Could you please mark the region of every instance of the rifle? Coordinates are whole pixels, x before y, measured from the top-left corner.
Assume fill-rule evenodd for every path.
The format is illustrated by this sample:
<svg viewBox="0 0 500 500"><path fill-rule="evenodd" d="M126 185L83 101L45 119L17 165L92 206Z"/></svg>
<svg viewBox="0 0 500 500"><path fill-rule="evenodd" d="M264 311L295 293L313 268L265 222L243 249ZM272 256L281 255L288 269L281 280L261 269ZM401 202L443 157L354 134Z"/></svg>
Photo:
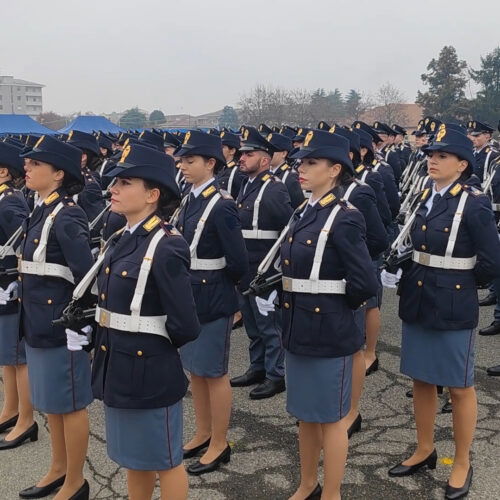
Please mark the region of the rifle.
<svg viewBox="0 0 500 500"><path fill-rule="evenodd" d="M0 278L10 276L17 276L19 273L18 268L6 268L8 269L2 268L0 266Z"/></svg>
<svg viewBox="0 0 500 500"><path fill-rule="evenodd" d="M251 282L248 289L241 293L244 296L252 295L259 296L264 294L268 291L274 288L276 284L280 283L282 279L282 273L279 273L266 278L261 274L258 274Z"/></svg>
<svg viewBox="0 0 500 500"><path fill-rule="evenodd" d="M77 303L79 302L72 300L63 311L60 318L52 321L53 326L61 326L77 331L87 325L94 319L96 310L95 307L85 309Z"/></svg>

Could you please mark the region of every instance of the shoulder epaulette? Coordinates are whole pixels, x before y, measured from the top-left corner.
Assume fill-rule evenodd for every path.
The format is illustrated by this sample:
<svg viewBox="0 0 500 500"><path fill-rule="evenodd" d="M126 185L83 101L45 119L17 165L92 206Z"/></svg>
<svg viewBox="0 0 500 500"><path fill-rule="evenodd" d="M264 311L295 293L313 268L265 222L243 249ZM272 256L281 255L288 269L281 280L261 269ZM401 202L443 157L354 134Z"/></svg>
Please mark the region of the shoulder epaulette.
<svg viewBox="0 0 500 500"><path fill-rule="evenodd" d="M463 185L463 189L470 194L477 197L478 196L484 195L484 193L479 189L475 187L467 185Z"/></svg>
<svg viewBox="0 0 500 500"><path fill-rule="evenodd" d="M161 222L161 218L159 216L155 215L150 219L142 226L145 230L149 232L153 230Z"/></svg>
<svg viewBox="0 0 500 500"><path fill-rule="evenodd" d="M49 205L59 198L60 196L58 192L54 192L44 200L45 205Z"/></svg>
<svg viewBox="0 0 500 500"><path fill-rule="evenodd" d="M366 167L362 164L361 164L355 169L356 173L361 173L365 168Z"/></svg>
<svg viewBox="0 0 500 500"><path fill-rule="evenodd" d="M284 165L280 167L280 170L285 171L289 168L291 167L289 165L285 163Z"/></svg>
<svg viewBox="0 0 500 500"><path fill-rule="evenodd" d="M261 178L262 182L266 182L268 180L273 178L274 177L270 175L272 174L266 174Z"/></svg>
<svg viewBox="0 0 500 500"><path fill-rule="evenodd" d="M233 200L233 198L230 193L225 190L221 189L219 189L219 192L222 198L222 199L226 199Z"/></svg>
<svg viewBox="0 0 500 500"><path fill-rule="evenodd" d="M422 193L421 199L419 200L423 201L427 200L429 194L431 190L430 188L425 188Z"/></svg>
<svg viewBox="0 0 500 500"><path fill-rule="evenodd" d="M4 183L5 184L0 185L0 194L4 193L10 189L10 187L9 185Z"/></svg>
<svg viewBox="0 0 500 500"><path fill-rule="evenodd" d="M334 194L332 193L330 193L326 195L320 200L319 199L319 204L323 207L327 206L333 202L336 198Z"/></svg>
<svg viewBox="0 0 500 500"><path fill-rule="evenodd" d="M229 168L231 168L235 166L236 164L236 162L234 161L230 161L232 162L227 163L226 167Z"/></svg>
<svg viewBox="0 0 500 500"><path fill-rule="evenodd" d="M69 206L70 207L75 206L75 203L72 197L68 196L65 196L62 200L65 206Z"/></svg>
<svg viewBox="0 0 500 500"><path fill-rule="evenodd" d="M456 184L451 190L450 188L450 193L452 196L456 196L462 189L462 185L460 184Z"/></svg>
<svg viewBox="0 0 500 500"><path fill-rule="evenodd" d="M206 198L211 195L217 191L217 188L213 185L210 186L202 192L202 196L205 198Z"/></svg>
<svg viewBox="0 0 500 500"><path fill-rule="evenodd" d="M169 236L181 236L181 234L172 224L164 223L162 227L163 227L164 232Z"/></svg>

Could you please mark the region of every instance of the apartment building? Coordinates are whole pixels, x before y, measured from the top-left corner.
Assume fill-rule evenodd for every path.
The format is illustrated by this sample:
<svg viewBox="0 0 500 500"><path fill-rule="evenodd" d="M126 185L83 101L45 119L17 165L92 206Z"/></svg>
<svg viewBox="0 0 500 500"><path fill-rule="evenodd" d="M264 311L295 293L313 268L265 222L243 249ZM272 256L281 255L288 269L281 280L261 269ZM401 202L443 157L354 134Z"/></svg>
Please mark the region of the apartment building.
<svg viewBox="0 0 500 500"><path fill-rule="evenodd" d="M0 114L24 114L35 117L42 113L42 89L44 85L15 78L11 76L4 76L0 75Z"/></svg>

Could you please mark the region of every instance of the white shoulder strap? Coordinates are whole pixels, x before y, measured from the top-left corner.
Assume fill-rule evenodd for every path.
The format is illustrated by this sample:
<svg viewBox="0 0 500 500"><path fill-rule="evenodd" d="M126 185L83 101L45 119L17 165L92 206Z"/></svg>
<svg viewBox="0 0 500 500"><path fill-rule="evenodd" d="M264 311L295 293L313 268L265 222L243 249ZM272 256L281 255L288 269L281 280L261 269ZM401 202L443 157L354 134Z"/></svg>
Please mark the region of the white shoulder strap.
<svg viewBox="0 0 500 500"><path fill-rule="evenodd" d="M256 230L258 229L258 223L260 204L265 190L271 181L271 179L267 179L262 186L254 203L253 217L252 224L253 229Z"/></svg>
<svg viewBox="0 0 500 500"><path fill-rule="evenodd" d="M199 241L207 220L216 203L221 199L220 193L216 193L207 205L200 218L198 221L190 248L191 257L196 259L196 252Z"/></svg>
<svg viewBox="0 0 500 500"><path fill-rule="evenodd" d="M355 188L356 188L358 184L354 181L352 181L342 198L346 201L348 201L350 196Z"/></svg>
<svg viewBox="0 0 500 500"><path fill-rule="evenodd" d="M469 194L465 189L462 193L457 209L454 216L446 249L445 253L444 262L445 268L451 264L450 260L452 257L460 224L462 220L463 213L466 201L469 195Z"/></svg>
<svg viewBox="0 0 500 500"><path fill-rule="evenodd" d="M33 262L46 262L46 250L49 234L55 220L55 217L64 206L63 202L59 202L55 208L47 217L44 222L40 239L39 244L33 255Z"/></svg>
<svg viewBox="0 0 500 500"><path fill-rule="evenodd" d="M230 174L228 181L227 191L231 194L232 190L232 187L233 183L237 168L238 168L237 166L233 166L231 171Z"/></svg>

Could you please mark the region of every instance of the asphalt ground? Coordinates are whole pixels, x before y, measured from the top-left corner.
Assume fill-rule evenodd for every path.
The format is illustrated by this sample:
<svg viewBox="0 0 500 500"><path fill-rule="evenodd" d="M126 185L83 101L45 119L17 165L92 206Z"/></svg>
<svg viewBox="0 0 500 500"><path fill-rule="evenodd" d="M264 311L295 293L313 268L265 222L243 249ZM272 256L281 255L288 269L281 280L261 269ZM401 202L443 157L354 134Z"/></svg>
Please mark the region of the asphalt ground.
<svg viewBox="0 0 500 500"><path fill-rule="evenodd" d="M451 415L438 413L436 421L436 445L439 457L436 471L421 471L412 477L393 479L388 477L387 469L410 455L415 441L415 428L412 412L412 401L404 395L411 386L410 380L399 373L399 358L401 323L397 314L397 299L393 291L385 290L384 295L382 330L379 346L380 370L367 378L361 408L363 423L362 431L351 438L348 460L342 489L343 499L392 500L441 499L451 467L453 452ZM216 472L200 477L190 477L190 499L210 500L285 499L295 490L299 479L299 461L295 420L286 413L284 393L264 401L250 401L247 388L234 389L234 407L229 437L233 450L231 462ZM476 338L476 382L479 404L479 420L472 453L474 477L469 499L482 500L500 500L500 378L486 376L486 368L500 363L500 336ZM0 453L0 500L15 500L20 490L32 485L45 473L49 463L49 439L45 417L37 413L37 420L41 428L39 441ZM125 473L107 457L102 406L99 401L90 406L91 436L85 474L91 484L91 499L126 499ZM243 328L233 332L231 350L230 375L235 376L246 370L248 361L248 340ZM189 393L185 400L185 441L193 434L192 402ZM493 307L481 308L480 327L488 325L492 321Z"/></svg>

